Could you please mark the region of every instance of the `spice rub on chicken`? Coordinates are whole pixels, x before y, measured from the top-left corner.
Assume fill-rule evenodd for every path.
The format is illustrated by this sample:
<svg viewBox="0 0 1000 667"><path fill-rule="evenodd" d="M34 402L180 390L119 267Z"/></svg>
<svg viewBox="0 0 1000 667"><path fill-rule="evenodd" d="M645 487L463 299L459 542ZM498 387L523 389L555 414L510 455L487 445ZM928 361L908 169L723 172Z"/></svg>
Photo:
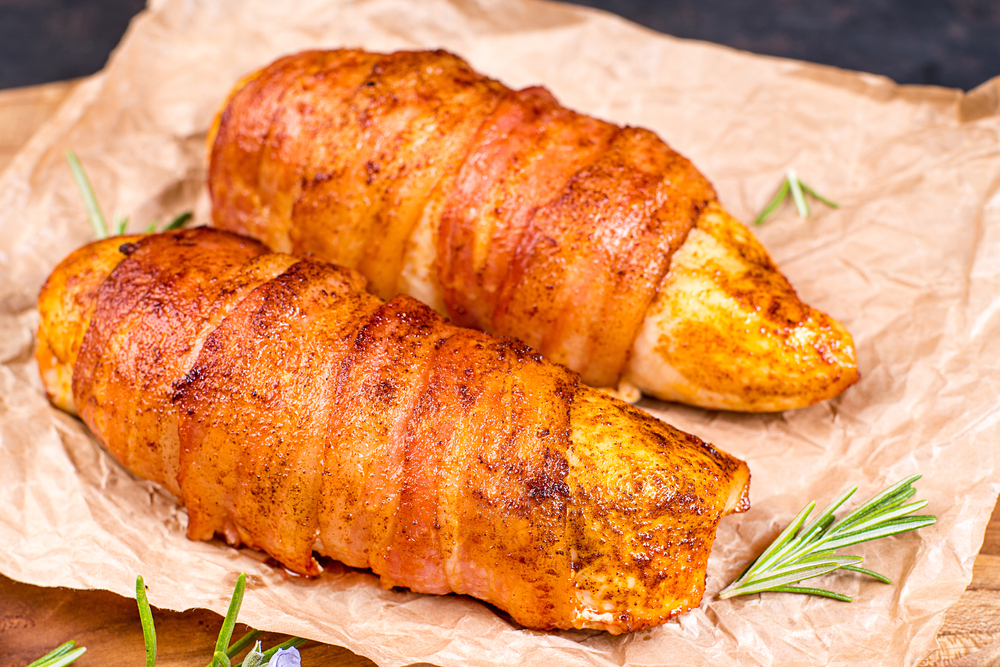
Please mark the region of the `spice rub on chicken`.
<svg viewBox="0 0 1000 667"><path fill-rule="evenodd" d="M79 415L122 465L176 493L188 510L188 536L198 540L221 534L231 543L262 549L295 573L317 575L314 547L352 567L370 568L386 586L404 586L421 593L461 593L489 601L529 628L595 628L618 634L657 624L700 604L707 562L721 516L747 509L749 472L745 463L581 382L576 374L517 341L457 327L409 296L384 301L366 291L360 273L323 262L270 252L257 241L202 227L157 235L107 238L74 252L55 269L41 292L38 363L52 403Z"/></svg>
<svg viewBox="0 0 1000 667"><path fill-rule="evenodd" d="M461 59L444 51L373 53L357 50L307 51L283 58L237 83L209 135L209 185L215 226L258 238L276 251L313 254L361 271L373 292L386 300L401 292L415 297L459 324L496 334L514 336L577 372L592 386L634 386L655 397L706 407L756 412L802 407L837 395L858 379L853 340L841 323L802 302L755 237L721 207L710 182L650 130L614 125L564 108L542 87L514 91L475 71Z"/></svg>

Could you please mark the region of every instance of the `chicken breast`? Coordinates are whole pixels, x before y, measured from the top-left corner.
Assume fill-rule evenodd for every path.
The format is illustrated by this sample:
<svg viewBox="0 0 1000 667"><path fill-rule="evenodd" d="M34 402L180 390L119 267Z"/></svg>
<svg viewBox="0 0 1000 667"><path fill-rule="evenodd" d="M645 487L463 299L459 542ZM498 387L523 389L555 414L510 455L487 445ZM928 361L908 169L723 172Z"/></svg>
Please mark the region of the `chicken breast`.
<svg viewBox="0 0 1000 667"><path fill-rule="evenodd" d="M457 327L410 297L398 296L386 303L367 291L360 273L323 262L269 252L257 241L203 228L96 242L74 253L56 268L40 294L39 365L52 403L78 414L122 464L177 494L188 510L188 537L207 540L215 535L265 551L291 570L310 577L322 572L313 549L378 575L384 586L404 586L421 593L463 593L490 602L530 629L593 628L618 633L656 625L700 603L707 563L720 517L749 508L747 464L579 381L579 376L518 341Z"/></svg>
<svg viewBox="0 0 1000 667"><path fill-rule="evenodd" d="M274 250L315 255L362 271L374 293L386 299L402 292L421 300L460 325L519 338L599 387L634 386L652 396L706 407L748 411L774 411L805 406L835 396L858 379L853 340L840 323L801 302L761 245L719 205L713 187L690 163L647 129L617 126L565 109L542 87L513 91L471 69L463 60L443 51L382 54L342 50L305 52L283 58L237 84L210 133L209 185L215 226L259 238Z"/></svg>

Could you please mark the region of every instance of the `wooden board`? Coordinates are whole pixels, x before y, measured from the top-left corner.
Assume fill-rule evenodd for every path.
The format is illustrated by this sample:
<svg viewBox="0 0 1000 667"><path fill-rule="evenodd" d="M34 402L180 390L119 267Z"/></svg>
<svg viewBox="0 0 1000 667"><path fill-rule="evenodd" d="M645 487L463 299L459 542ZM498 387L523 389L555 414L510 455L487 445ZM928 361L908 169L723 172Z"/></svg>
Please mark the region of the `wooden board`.
<svg viewBox="0 0 1000 667"><path fill-rule="evenodd" d="M940 667L957 658L989 644L1000 641L1000 501L994 509L987 527L982 548L975 562L972 582L957 603L947 611L944 623L937 637L937 645L921 663L920 667Z"/></svg>
<svg viewBox="0 0 1000 667"><path fill-rule="evenodd" d="M72 639L88 650L73 665L80 667L134 667L145 664L144 640L136 602L107 591L79 591L57 588L39 588L0 577L0 664L17 666L26 665L63 643ZM179 612L153 610L157 642L157 667L199 667L209 664L222 622L221 616L206 610ZM309 642L299 649L305 666L373 667L375 663L344 648ZM278 644L289 637L267 633L260 638L265 649ZM243 625L237 625L233 638L241 636L249 629Z"/></svg>
<svg viewBox="0 0 1000 667"><path fill-rule="evenodd" d="M89 650L75 664L84 667L92 666L113 667L145 664L143 642L135 601L108 592L42 588L19 583L0 576L0 660L4 664L25 665L70 638ZM973 579L963 596L947 613L935 647L921 663L919 667L939 667L975 649L1000 640L1000 502L989 521L982 550L976 560ZM6 166L18 150L72 91L75 82L62 82L0 92L0 169ZM222 618L209 611L170 612L156 610L154 614L158 638L158 666L166 667L208 664ZM369 667L374 663L343 648L309 643L302 649L304 665L336 665L346 667ZM274 635L267 635L267 646L281 640Z"/></svg>

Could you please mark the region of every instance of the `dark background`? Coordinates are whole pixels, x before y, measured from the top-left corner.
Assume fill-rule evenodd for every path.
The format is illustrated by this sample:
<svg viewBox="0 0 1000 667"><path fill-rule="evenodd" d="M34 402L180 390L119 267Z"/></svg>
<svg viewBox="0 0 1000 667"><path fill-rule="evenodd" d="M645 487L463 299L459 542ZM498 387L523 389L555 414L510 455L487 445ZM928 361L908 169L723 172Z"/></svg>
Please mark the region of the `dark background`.
<svg viewBox="0 0 1000 667"><path fill-rule="evenodd" d="M601 8L664 33L720 43L759 53L793 58L883 74L901 83L928 84L970 89L1000 73L1000 0L572 0L577 4ZM0 89L85 76L100 69L126 29L130 18L144 7L144 0L0 0Z"/></svg>

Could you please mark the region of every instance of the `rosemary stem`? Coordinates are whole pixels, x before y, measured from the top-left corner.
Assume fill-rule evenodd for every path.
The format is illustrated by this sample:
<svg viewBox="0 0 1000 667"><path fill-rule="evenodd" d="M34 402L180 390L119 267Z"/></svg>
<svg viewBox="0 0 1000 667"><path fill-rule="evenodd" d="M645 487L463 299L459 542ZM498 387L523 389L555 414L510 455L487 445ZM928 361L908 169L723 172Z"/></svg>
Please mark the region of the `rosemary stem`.
<svg viewBox="0 0 1000 667"><path fill-rule="evenodd" d="M235 589L220 632L215 649L216 655L220 653L224 655L228 647L236 621L241 606L246 584L246 573L241 573L238 578Z"/></svg>

